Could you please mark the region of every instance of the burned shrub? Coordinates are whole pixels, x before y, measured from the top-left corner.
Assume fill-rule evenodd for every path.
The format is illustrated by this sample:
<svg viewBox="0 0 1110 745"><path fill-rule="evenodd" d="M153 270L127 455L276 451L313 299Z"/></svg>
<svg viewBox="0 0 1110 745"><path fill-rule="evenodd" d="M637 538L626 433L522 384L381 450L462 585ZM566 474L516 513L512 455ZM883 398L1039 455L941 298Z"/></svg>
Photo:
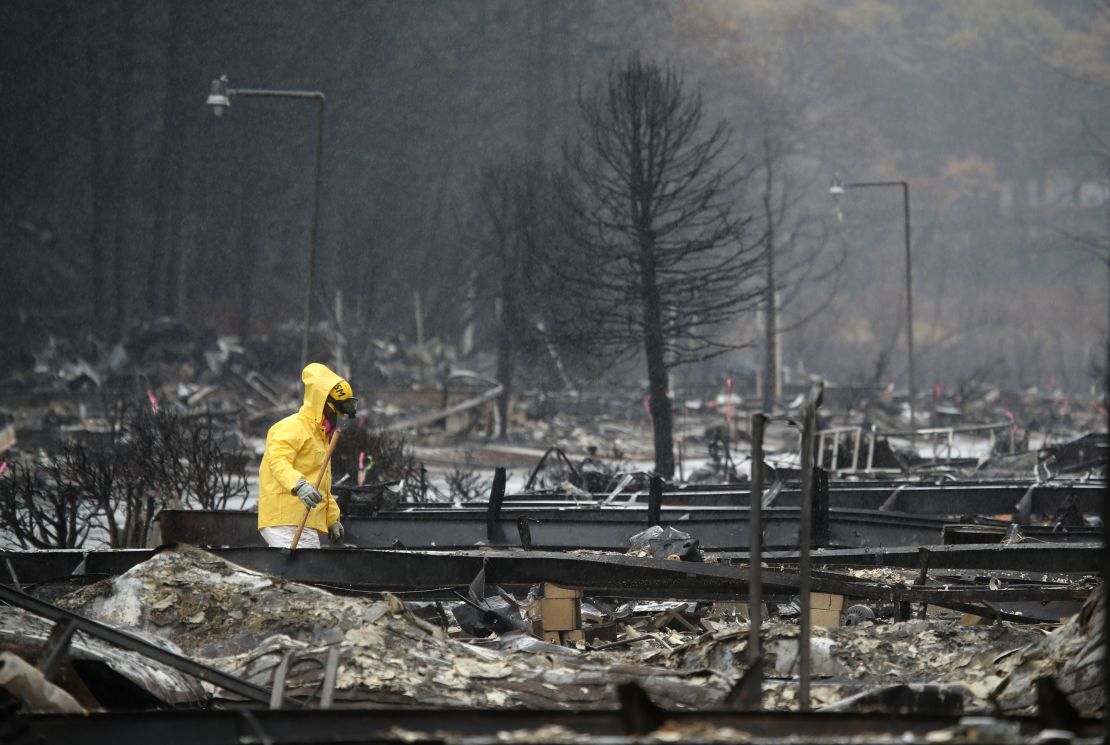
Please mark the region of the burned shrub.
<svg viewBox="0 0 1110 745"><path fill-rule="evenodd" d="M163 496L167 506L181 506L198 509L225 509L234 498L240 498L240 508L248 495L245 451L239 439L224 436L224 428L220 427L211 413L185 414L139 410L128 422L129 446L140 461L145 462L149 478Z"/></svg>
<svg viewBox="0 0 1110 745"><path fill-rule="evenodd" d="M446 475L446 482L448 490L448 498L453 501L468 501L481 499L489 496L492 480L482 478L475 470L473 456L466 452L463 464L455 467Z"/></svg>
<svg viewBox="0 0 1110 745"><path fill-rule="evenodd" d="M155 516L166 505L222 509L232 497L247 497L245 460L221 445L222 432L210 416L191 417L178 414L150 412L140 408L118 405L111 410L107 430L86 441L71 439L37 466L17 464L0 481L0 523L22 547L80 547L88 539L103 541L113 549L148 546Z"/></svg>
<svg viewBox="0 0 1110 745"><path fill-rule="evenodd" d="M82 546L90 531L93 506L89 500L82 499L80 493L64 484L58 485L48 474L52 466L40 467L14 459L0 478L0 527L5 538L4 543L24 549L45 549L76 548Z"/></svg>
<svg viewBox="0 0 1110 745"><path fill-rule="evenodd" d="M419 501L425 498L420 485L424 482L421 466L407 447L405 438L381 428L370 428L361 423L343 428L332 462L333 486L346 477L343 485L352 486L357 485L360 466L365 472L366 483L378 482L401 481L401 492L406 500Z"/></svg>

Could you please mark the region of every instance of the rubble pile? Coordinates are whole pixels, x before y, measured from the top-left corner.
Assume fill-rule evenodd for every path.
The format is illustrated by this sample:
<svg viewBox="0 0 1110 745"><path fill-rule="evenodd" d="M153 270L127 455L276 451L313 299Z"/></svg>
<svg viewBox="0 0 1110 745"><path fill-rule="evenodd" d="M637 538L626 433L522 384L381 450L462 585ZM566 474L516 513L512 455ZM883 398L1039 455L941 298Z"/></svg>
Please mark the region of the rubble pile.
<svg viewBox="0 0 1110 745"><path fill-rule="evenodd" d="M246 343L157 322L122 345L50 340L33 359L20 359L0 384L0 528L0 545L23 526L20 548L75 548L74 557L26 551L0 557L0 583L50 599L82 582L94 582L60 599L60 606L141 637L257 689L199 682L172 669L166 655L141 656L77 633L55 682L85 709L238 707L245 699L265 707L270 691L309 707L416 712L433 706L477 715L543 710L550 726L500 733L498 741L595 741L555 715L632 711L628 690L640 691L642 710L676 714L642 727L656 741L747 741L754 731L680 719L751 706L782 713L801 709L799 643L802 587L830 602L810 607L810 702L816 710L888 716L894 712L953 717L933 741L974 739L994 725L956 724L958 714L1042 717L1050 707L1076 718L1102 715L1105 599L1096 589L1106 455L1105 392L1069 399L1058 390L1007 391L981 384L916 401L916 421L893 390L830 388L816 431L818 474L812 491L810 584L800 579L803 489L799 447L803 397L782 399L764 433L763 523L751 530L754 511L748 422L753 409L731 391L693 390L675 408L676 479L655 478L650 418L638 390L544 393L514 386L508 442L494 442L498 386L484 360L468 360L479 372L454 369L455 352L435 341L415 346L398 339L366 343L354 357L338 334L318 334L320 358L346 358L366 407L331 462L348 543L295 568L301 583L278 576L294 566L258 542L256 515L209 498L184 464L207 463L211 472L253 474L265 429L299 404L299 331L292 325ZM128 520L149 528L161 508L158 538L113 541L115 549L179 541L149 554L111 555L86 562L96 537L65 542L46 531L75 503L61 487L86 474L57 453L97 453L97 446L148 467L137 493L155 498ZM56 627L18 606L0 606L0 648L28 679ZM750 668L753 536L761 536L764 564L760 670ZM207 460L179 445L131 451L117 443L176 443L168 426L176 416L183 432L208 432ZM75 525L95 525L124 508L111 502L65 515ZM142 412L145 430L124 427L119 401ZM426 739L419 721L397 739ZM249 507L246 475L233 494ZM1001 720L1013 742L1018 720ZM1045 706L1046 689L1065 704Z"/></svg>
<svg viewBox="0 0 1110 745"><path fill-rule="evenodd" d="M198 660L269 689L279 677L288 695L311 696L325 678L329 655L336 660L336 701L353 706L367 705L538 708L613 708L618 684L635 681L660 707L672 709L721 707L748 668L748 623L742 616L717 613L698 626L679 616L691 606L674 603L655 614L658 623L634 621L635 608L623 607L617 643L596 641L569 647L545 643L518 628L468 641L451 637L459 628L414 614L414 607L385 592L380 599L343 596L239 567L196 548L167 549L116 578L102 581L63 598L61 605L96 619L166 640ZM937 617L890 624L867 619L857 625L815 629L811 643L814 705L834 704L862 692L898 684L946 685L963 698L963 711L1028 713L1035 704L1035 678L1050 675L1085 715L1101 712L1101 593L1096 593L1081 613L1054 631L1006 624L963 625L954 617ZM798 626L776 619L764 625L764 709L796 709ZM605 621L609 604L602 599L584 605L584 615Z"/></svg>
<svg viewBox="0 0 1110 745"><path fill-rule="evenodd" d="M1025 674L1010 661L1042 647L1046 633L1006 624L990 626L966 626L953 619L933 618L891 624L866 622L858 626L813 629L811 643L811 670L814 677L813 696L816 705L832 704L859 693L896 684L924 683L953 686L963 695L964 711L991 711L998 692L1009 676L1021 679ZM686 670L713 669L737 680L748 668L748 627L742 623L696 636L671 630L672 649L644 646L632 653L640 663ZM788 710L796 708L798 626L778 622L764 628L764 709ZM1012 709L1023 708L1014 697L999 699ZM1025 690L1029 681L1014 684L1016 690Z"/></svg>
<svg viewBox="0 0 1110 745"><path fill-rule="evenodd" d="M995 661L995 667L1006 676L995 691L995 699L1001 709L1010 713L1032 713L1037 705L1036 683L1038 678L1051 677L1059 691L1067 697L1070 704L1083 715L1100 717L1105 711L1103 672L1106 640L1105 635L1106 594L1104 589L1094 593L1081 611L1052 632L1003 660Z"/></svg>
<svg viewBox="0 0 1110 745"><path fill-rule="evenodd" d="M721 700L729 687L717 672L673 670L587 657L574 650L543 643L519 632L501 637L496 644L481 646L449 638L442 628L415 617L398 598L386 594L385 600L339 597L325 591L243 569L204 552L187 548L162 552L119 577L94 584L63 599L59 604L91 618L167 639L195 658L269 688L276 668L286 652L295 651L298 660L315 659L319 664L299 668L285 682L290 693L310 692L320 684L328 649L338 648L337 699L350 702L416 705L603 708L613 706L612 685L635 680L661 705L680 708L713 706Z"/></svg>

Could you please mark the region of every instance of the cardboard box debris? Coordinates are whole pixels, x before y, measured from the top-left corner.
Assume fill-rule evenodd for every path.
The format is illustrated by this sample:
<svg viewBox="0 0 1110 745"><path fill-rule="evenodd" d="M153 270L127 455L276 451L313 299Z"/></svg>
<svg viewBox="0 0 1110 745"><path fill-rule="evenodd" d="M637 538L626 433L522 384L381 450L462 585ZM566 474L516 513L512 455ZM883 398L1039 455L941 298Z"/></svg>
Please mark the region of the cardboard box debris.
<svg viewBox="0 0 1110 745"><path fill-rule="evenodd" d="M540 613L544 631L570 631L581 627L581 609L580 600L569 598L541 598L540 603Z"/></svg>
<svg viewBox="0 0 1110 745"><path fill-rule="evenodd" d="M543 597L549 599L562 599L564 598L577 599L582 599L582 590L566 588L547 582L543 584Z"/></svg>
<svg viewBox="0 0 1110 745"><path fill-rule="evenodd" d="M816 610L842 610L844 606L844 596L830 593L810 592L811 609Z"/></svg>
<svg viewBox="0 0 1110 745"><path fill-rule="evenodd" d="M815 592L810 594L811 604L811 624L816 627L829 628L834 628L839 626L841 622L841 613L843 609L845 600L844 596L830 593Z"/></svg>
<svg viewBox="0 0 1110 745"><path fill-rule="evenodd" d="M988 618L974 614L966 613L960 618L960 624L964 626L972 626L988 624L992 623L992 620Z"/></svg>

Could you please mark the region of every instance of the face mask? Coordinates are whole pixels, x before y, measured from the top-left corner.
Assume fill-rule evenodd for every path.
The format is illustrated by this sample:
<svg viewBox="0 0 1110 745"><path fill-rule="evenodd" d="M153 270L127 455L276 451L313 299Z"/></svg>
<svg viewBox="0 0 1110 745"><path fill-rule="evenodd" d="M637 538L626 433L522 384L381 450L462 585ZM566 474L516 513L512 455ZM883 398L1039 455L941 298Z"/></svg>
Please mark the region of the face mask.
<svg viewBox="0 0 1110 745"><path fill-rule="evenodd" d="M330 411L345 415L349 418L354 418L357 406L357 399L352 398L341 400L336 400L329 397L327 407Z"/></svg>

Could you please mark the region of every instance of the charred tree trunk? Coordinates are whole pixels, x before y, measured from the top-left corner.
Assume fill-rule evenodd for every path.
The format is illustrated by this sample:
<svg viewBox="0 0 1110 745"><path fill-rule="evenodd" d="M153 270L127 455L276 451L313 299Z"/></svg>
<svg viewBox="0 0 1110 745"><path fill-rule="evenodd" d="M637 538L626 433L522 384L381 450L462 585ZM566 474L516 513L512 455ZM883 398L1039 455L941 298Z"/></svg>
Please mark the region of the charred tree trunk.
<svg viewBox="0 0 1110 745"><path fill-rule="evenodd" d="M655 472L664 478L671 479L675 469L673 446L673 419L671 403L668 396L669 378L665 355L662 333L660 300L656 280L654 257L649 254L650 249L642 250L641 273L644 321L644 348L648 372L649 390L649 410L652 418L655 464Z"/></svg>

